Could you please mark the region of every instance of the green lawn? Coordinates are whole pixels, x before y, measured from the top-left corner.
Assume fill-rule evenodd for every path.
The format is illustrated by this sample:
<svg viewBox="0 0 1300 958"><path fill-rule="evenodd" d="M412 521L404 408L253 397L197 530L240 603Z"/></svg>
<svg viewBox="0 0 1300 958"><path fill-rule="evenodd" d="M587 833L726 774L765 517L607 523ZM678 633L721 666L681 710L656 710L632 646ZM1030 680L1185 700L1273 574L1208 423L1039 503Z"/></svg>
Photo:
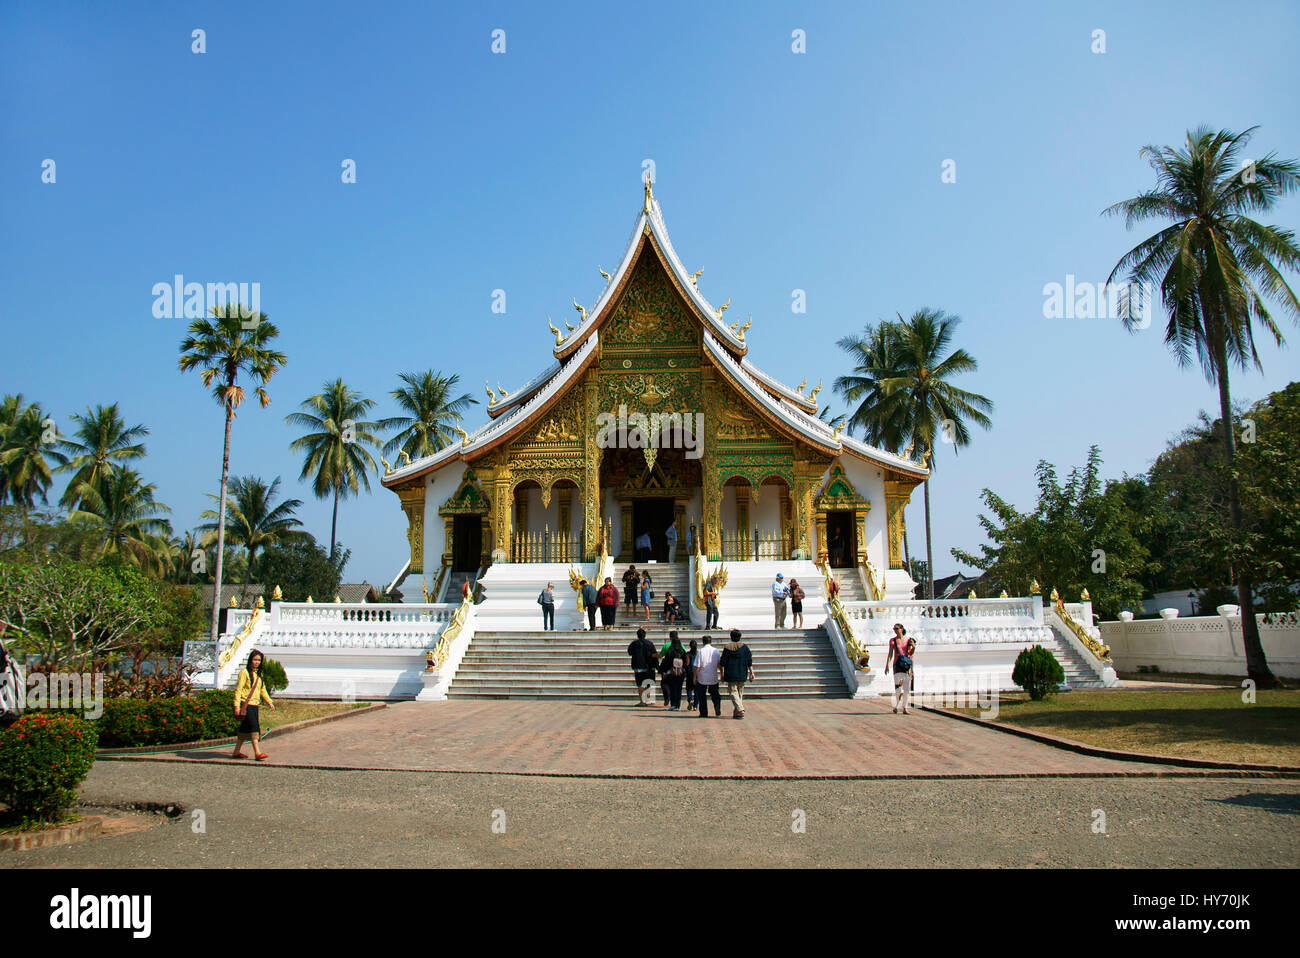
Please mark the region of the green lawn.
<svg viewBox="0 0 1300 958"><path fill-rule="evenodd" d="M263 732L282 726L305 720L331 715L363 707L372 703L362 702L348 703L324 701L284 699L275 699L276 707L274 711L262 707L259 717Z"/></svg>
<svg viewBox="0 0 1300 958"><path fill-rule="evenodd" d="M1054 695L1041 702L1032 702L1024 693L1002 694L996 721L1103 748L1206 760L1300 766L1300 690L1257 691L1255 704L1243 704L1241 688L1211 690L1189 689L1078 691ZM979 714L977 709L962 709L969 714Z"/></svg>

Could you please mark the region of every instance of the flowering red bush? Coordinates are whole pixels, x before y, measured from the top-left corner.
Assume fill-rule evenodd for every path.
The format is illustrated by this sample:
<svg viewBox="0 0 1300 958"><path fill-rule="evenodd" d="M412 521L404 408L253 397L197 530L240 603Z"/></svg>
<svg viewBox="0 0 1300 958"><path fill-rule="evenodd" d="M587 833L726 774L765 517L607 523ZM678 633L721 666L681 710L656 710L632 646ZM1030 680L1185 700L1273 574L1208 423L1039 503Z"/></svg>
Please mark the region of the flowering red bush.
<svg viewBox="0 0 1300 958"><path fill-rule="evenodd" d="M77 788L92 766L98 736L95 726L71 714L41 711L26 714L0 733L0 801L9 807L10 814L20 825L33 825L57 821L76 801Z"/></svg>
<svg viewBox="0 0 1300 958"><path fill-rule="evenodd" d="M131 699L109 699L104 702L104 713L98 720L100 746L108 748L161 745L224 737L234 734L239 724L233 713L233 693L224 690L177 698Z"/></svg>

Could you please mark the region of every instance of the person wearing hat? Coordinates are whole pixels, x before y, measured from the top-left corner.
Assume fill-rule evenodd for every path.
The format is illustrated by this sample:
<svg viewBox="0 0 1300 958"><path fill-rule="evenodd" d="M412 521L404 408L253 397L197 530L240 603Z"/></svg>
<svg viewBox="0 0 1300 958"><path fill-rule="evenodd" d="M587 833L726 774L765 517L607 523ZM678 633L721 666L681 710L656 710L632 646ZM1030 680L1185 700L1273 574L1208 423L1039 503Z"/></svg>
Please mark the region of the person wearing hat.
<svg viewBox="0 0 1300 958"><path fill-rule="evenodd" d="M784 583L783 573L777 573L775 580L772 585L772 595L774 607L775 628L781 629L785 628L786 608L786 602L789 590Z"/></svg>

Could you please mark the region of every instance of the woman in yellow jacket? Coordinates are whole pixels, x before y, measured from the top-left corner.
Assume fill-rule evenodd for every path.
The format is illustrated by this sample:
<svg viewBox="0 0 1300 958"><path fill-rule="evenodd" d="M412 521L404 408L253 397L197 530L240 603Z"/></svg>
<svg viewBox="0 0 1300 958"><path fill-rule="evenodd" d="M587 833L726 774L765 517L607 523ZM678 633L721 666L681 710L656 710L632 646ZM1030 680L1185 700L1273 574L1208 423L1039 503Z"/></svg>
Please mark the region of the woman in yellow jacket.
<svg viewBox="0 0 1300 958"><path fill-rule="evenodd" d="M242 749L245 738L251 739L256 760L264 760L270 756L260 751L260 726L258 716L259 706L262 702L273 711L275 706L265 686L262 674L263 654L255 648L250 654L246 668L240 671L234 699L235 714L242 719L237 735L233 758L247 758Z"/></svg>

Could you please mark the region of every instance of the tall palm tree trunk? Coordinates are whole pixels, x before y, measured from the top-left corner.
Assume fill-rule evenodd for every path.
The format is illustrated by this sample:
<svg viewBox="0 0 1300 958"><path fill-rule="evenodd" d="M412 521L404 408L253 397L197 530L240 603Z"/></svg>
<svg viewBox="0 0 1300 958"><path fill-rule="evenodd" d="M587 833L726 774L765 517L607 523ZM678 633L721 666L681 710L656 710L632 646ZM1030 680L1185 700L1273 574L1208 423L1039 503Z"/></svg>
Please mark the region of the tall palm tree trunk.
<svg viewBox="0 0 1300 958"><path fill-rule="evenodd" d="M1238 603L1240 607L1242 635L1248 675L1260 689L1276 687L1276 679L1267 665L1253 608L1253 585L1249 562L1236 562L1236 582ZM1218 367L1218 379L1221 421L1223 426L1228 470L1230 520L1239 538L1242 534L1244 525L1235 462L1235 439L1230 397L1229 376L1225 345L1221 336L1215 346L1215 356Z"/></svg>
<svg viewBox="0 0 1300 958"><path fill-rule="evenodd" d="M218 639L218 626L221 597L226 517L225 513L227 494L231 432L233 419L233 410L228 400L225 404L226 412L223 453L223 462L220 487L219 509L217 521L218 533L214 577L215 583L213 605L211 616L211 641L215 643Z"/></svg>
<svg viewBox="0 0 1300 958"><path fill-rule="evenodd" d="M934 583L931 538L931 521L930 502L929 479L927 478L924 484L924 501L925 513L927 566L926 571L926 594L928 599L934 599Z"/></svg>
<svg viewBox="0 0 1300 958"><path fill-rule="evenodd" d="M338 509L339 493L338 484L336 484L334 490L334 496L332 518L329 556L332 561L335 556L336 546L337 511Z"/></svg>

